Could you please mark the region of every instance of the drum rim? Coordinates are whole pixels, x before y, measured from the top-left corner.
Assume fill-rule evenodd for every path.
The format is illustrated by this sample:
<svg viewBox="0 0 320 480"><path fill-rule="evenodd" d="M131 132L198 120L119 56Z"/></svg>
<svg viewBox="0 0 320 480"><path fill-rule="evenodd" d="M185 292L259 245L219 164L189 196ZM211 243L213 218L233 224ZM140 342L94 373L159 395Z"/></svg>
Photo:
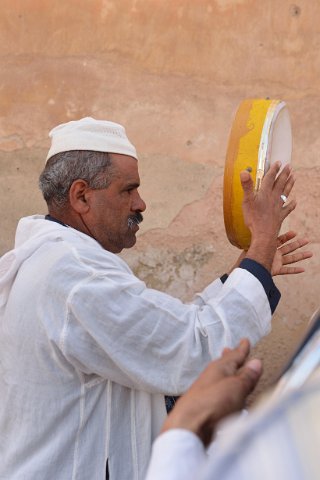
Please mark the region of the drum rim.
<svg viewBox="0 0 320 480"><path fill-rule="evenodd" d="M255 184L255 189L258 190L261 185L261 181L265 173L265 168L272 143L272 136L278 114L288 105L282 100L263 98L250 98L242 101L239 105L235 115L229 137L224 173L223 202L223 208L225 228L230 243L242 249L246 249L250 246L251 236L249 229L245 226L242 211L242 196L239 197L239 187L240 179L235 179L235 170L245 169L243 159L240 159L239 149L242 136L240 131L243 131L243 137L249 132L248 123L252 109L257 106L257 102L261 102L261 108L266 111L260 119L257 134L260 132L259 146L254 151L254 157L257 153L257 160L249 159L248 163L254 163L255 175L253 179ZM289 118L290 134L292 140L290 116ZM239 211L241 218L236 220L236 216L239 216ZM261 180L256 180L260 174ZM241 121L247 125L240 125ZM237 120L240 122L237 126Z"/></svg>

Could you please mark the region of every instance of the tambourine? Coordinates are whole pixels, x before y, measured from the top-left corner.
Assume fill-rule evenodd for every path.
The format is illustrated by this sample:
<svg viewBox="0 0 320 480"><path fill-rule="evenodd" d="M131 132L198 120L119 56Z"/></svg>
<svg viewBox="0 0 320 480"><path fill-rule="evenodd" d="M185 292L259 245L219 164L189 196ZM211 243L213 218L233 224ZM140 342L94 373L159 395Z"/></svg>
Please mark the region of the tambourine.
<svg viewBox="0 0 320 480"><path fill-rule="evenodd" d="M224 177L223 206L225 227L228 239L234 245L241 249L248 249L251 239L250 230L245 226L242 210L243 192L240 180L240 172L246 169L250 172L255 184L256 192L260 188L262 179L264 175L275 161L280 161L283 166L291 161L292 147L292 137L290 117L285 102L280 100L262 99L247 99L242 101L237 111L232 127L229 140L225 164Z"/></svg>

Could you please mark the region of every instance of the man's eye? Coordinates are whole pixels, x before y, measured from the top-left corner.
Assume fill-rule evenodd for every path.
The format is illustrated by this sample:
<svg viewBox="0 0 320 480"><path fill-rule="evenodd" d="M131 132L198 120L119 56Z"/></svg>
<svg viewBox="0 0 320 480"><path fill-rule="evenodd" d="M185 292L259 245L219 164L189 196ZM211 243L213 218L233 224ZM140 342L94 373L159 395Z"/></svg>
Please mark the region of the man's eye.
<svg viewBox="0 0 320 480"><path fill-rule="evenodd" d="M132 189L126 189L124 190L123 190L122 194L125 195L130 195L132 193Z"/></svg>
<svg viewBox="0 0 320 480"><path fill-rule="evenodd" d="M128 187L123 191L130 194L136 191L137 191L137 187L135 186L130 186L132 187Z"/></svg>

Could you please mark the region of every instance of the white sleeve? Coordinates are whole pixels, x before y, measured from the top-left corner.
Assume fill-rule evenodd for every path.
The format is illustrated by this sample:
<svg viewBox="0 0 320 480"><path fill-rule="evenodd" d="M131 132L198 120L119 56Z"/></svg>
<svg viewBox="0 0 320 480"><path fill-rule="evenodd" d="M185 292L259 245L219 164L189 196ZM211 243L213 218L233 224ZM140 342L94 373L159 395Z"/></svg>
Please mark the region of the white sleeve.
<svg viewBox="0 0 320 480"><path fill-rule="evenodd" d="M207 286L201 293L197 293L194 298L193 303L200 305L204 305L209 298L213 298L218 295L223 287L223 285L222 281L218 278Z"/></svg>
<svg viewBox="0 0 320 480"><path fill-rule="evenodd" d="M69 296L67 304L67 313L58 343L64 355L74 367L86 374L94 373L128 387L155 393L180 395L187 389L211 359L219 356L225 346L234 347L242 337L248 337L251 343L255 343L270 330L271 311L267 297L261 284L254 276L244 269L235 269L216 296L210 297L208 293L210 289L206 289L202 305L186 304L164 293L148 288L133 275L115 273L107 277L102 275L94 276L84 280L74 288Z"/></svg>
<svg viewBox="0 0 320 480"><path fill-rule="evenodd" d="M188 430L180 429L172 429L160 435L155 441L153 445L151 458L145 480L193 480L197 478L199 472L207 458L203 444L197 436Z"/></svg>

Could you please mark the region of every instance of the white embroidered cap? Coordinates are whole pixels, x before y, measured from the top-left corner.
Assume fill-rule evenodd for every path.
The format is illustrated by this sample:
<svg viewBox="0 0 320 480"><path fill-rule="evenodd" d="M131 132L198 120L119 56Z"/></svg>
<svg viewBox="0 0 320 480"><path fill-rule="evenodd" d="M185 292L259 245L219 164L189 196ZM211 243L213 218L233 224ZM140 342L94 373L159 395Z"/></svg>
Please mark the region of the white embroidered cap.
<svg viewBox="0 0 320 480"><path fill-rule="evenodd" d="M138 159L136 149L127 138L125 130L122 125L110 121L98 120L90 117L86 117L76 121L71 121L57 126L50 131L49 136L51 139L51 146L47 156L46 161L53 156L58 153L74 150L86 150L110 153L116 153L131 156Z"/></svg>

